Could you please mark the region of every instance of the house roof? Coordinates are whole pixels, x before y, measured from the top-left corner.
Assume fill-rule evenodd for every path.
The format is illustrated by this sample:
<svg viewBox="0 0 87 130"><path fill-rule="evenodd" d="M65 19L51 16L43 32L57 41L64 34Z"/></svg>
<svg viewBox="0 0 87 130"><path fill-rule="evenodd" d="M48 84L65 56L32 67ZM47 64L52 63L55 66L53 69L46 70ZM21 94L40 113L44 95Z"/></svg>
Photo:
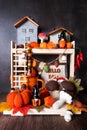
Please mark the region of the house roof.
<svg viewBox="0 0 87 130"><path fill-rule="evenodd" d="M39 25L37 23L27 16L24 17L14 24L14 25L16 28L20 26L25 22L28 20L36 26L39 27Z"/></svg>
<svg viewBox="0 0 87 130"><path fill-rule="evenodd" d="M49 32L49 35L53 34L57 32L59 32L63 30L66 30L67 33L71 35L73 35L73 33L62 27L60 28L54 29L53 31Z"/></svg>

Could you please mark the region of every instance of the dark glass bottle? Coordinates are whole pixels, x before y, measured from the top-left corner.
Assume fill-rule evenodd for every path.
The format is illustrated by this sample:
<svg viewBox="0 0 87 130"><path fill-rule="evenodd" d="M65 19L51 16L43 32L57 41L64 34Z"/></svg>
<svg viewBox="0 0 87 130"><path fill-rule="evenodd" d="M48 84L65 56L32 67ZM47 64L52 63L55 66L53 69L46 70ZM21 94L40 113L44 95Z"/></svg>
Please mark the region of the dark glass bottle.
<svg viewBox="0 0 87 130"><path fill-rule="evenodd" d="M38 86L34 86L33 89L33 95L32 100L32 104L34 107L42 105L41 104L41 102L39 94L39 90Z"/></svg>

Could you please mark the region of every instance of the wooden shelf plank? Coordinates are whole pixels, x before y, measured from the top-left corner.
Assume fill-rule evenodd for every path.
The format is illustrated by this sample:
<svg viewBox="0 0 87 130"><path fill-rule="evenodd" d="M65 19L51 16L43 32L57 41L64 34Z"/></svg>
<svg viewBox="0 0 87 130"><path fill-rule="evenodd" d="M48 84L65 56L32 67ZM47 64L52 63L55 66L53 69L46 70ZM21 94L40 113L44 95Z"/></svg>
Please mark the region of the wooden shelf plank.
<svg viewBox="0 0 87 130"><path fill-rule="evenodd" d="M61 48L55 49L41 49L33 48L32 50L33 54L72 54L74 49L74 48L70 49L66 49L68 48L64 49L59 49ZM19 48L21 49L12 49L12 52L15 53L20 53L24 51L25 50L27 49Z"/></svg>
<svg viewBox="0 0 87 130"><path fill-rule="evenodd" d="M33 54L72 54L74 49L32 49Z"/></svg>

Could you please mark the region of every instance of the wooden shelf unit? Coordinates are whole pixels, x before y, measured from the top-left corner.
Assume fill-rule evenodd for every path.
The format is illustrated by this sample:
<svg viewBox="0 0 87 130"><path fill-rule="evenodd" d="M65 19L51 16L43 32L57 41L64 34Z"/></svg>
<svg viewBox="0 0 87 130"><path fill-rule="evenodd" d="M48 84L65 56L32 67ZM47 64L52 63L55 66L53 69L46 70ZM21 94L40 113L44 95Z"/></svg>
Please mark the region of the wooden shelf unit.
<svg viewBox="0 0 87 130"><path fill-rule="evenodd" d="M14 87L20 87L20 74L22 74L26 75L27 70L26 67L27 67L26 64L27 60L26 59L22 59L24 60L24 65L20 65L19 62L19 58L22 54L22 52L26 51L25 45L24 48L17 48L17 46L12 40L11 43L11 75L13 78L13 80L11 80L11 87L13 87L13 83L15 84ZM70 55L70 62L69 67L70 65L69 70L70 68L69 73L69 77L74 77L74 69L75 53L75 46L74 44L72 49L65 49L67 48L63 49L58 48L56 49L45 49L33 48L32 51L33 54L44 55L49 55L47 54L54 55L58 55L56 54L60 55L62 54L69 55ZM23 68L19 70L18 69L18 68Z"/></svg>

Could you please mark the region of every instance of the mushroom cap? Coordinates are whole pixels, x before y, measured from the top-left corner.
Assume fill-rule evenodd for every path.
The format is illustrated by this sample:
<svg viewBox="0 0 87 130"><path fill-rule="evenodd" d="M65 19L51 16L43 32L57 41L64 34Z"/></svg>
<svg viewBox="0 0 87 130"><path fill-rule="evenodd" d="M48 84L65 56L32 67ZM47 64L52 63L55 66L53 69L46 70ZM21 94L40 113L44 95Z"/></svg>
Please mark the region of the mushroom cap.
<svg viewBox="0 0 87 130"><path fill-rule="evenodd" d="M38 38L41 39L39 38L47 39L48 37L46 33L39 33Z"/></svg>
<svg viewBox="0 0 87 130"><path fill-rule="evenodd" d="M59 90L60 85L57 81L53 80L51 80L46 83L46 88L50 91Z"/></svg>
<svg viewBox="0 0 87 130"><path fill-rule="evenodd" d="M75 92L76 91L76 87L75 86L72 82L65 80L62 82L61 83L62 86L65 90Z"/></svg>
<svg viewBox="0 0 87 130"><path fill-rule="evenodd" d="M72 82L65 80L62 82L61 81L61 85L65 90L65 91L73 97L75 96L77 91L76 87Z"/></svg>

